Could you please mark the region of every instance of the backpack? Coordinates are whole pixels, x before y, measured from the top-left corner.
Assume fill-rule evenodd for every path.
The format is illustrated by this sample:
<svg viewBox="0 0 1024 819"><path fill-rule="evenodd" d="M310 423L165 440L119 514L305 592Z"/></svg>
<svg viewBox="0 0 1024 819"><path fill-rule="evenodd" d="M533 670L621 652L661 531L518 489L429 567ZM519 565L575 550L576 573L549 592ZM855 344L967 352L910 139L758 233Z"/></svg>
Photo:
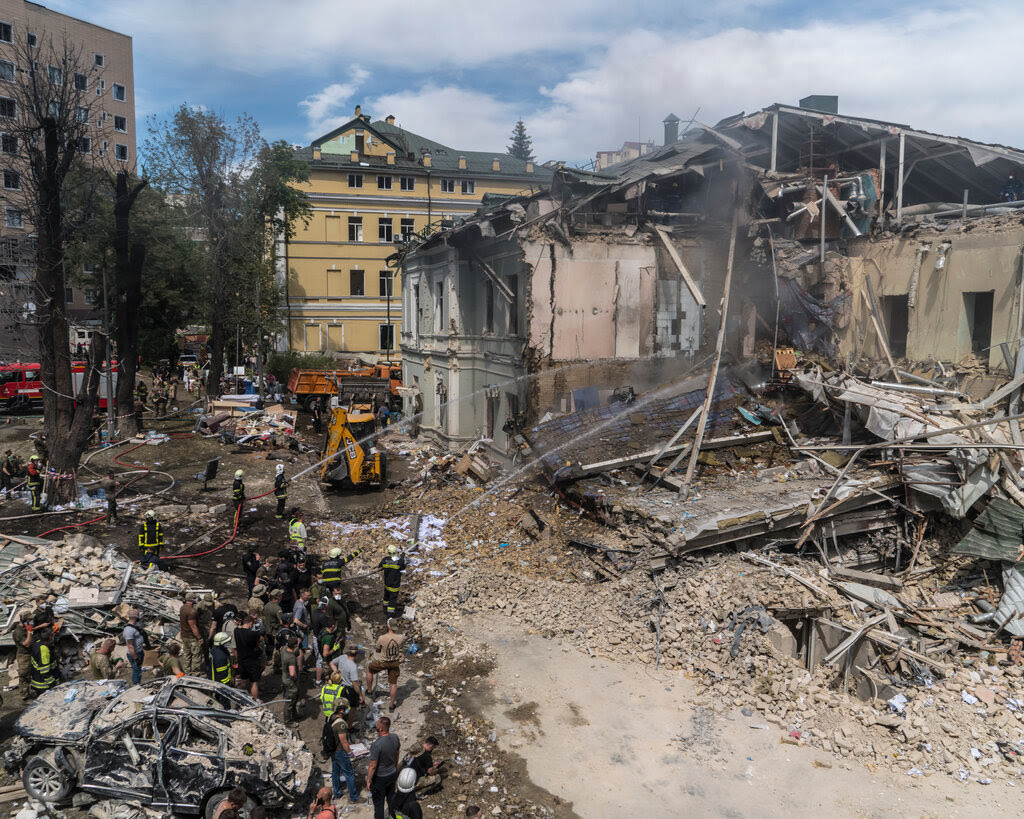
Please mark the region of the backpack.
<svg viewBox="0 0 1024 819"><path fill-rule="evenodd" d="M332 756L338 747L337 735L332 727L332 720L328 718L324 722L321 738L321 749L324 756Z"/></svg>

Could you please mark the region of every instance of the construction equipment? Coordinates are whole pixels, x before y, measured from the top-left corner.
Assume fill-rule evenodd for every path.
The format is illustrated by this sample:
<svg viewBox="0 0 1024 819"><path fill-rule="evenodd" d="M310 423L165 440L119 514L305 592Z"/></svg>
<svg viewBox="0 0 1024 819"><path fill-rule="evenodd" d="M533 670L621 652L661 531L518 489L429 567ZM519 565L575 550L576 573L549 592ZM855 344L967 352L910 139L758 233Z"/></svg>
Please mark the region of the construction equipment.
<svg viewBox="0 0 1024 819"><path fill-rule="evenodd" d="M386 481L386 455L376 447L376 438L380 431L376 416L372 409L367 412L351 407L338 406L332 409L327 429L322 455L326 460L320 470L320 479L326 482L357 488L370 486L383 489Z"/></svg>
<svg viewBox="0 0 1024 819"><path fill-rule="evenodd" d="M338 394L336 383L340 380L344 381L351 392L362 392L364 388L376 391L378 382L385 382L388 388L385 392L385 397L392 411L400 411L402 404L402 398L397 389L402 385L401 365L392 363L381 363L376 365L346 370L316 370L295 368L291 371L286 387L307 412L311 412L314 403L324 397L330 397Z"/></svg>

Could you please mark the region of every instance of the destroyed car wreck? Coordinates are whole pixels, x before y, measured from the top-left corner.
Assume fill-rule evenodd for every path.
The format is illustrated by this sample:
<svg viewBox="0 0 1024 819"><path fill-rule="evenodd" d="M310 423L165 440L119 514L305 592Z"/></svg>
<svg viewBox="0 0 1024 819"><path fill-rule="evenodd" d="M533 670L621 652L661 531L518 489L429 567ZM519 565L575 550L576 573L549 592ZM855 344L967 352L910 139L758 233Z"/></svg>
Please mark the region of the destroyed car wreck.
<svg viewBox="0 0 1024 819"><path fill-rule="evenodd" d="M6 770L20 774L28 795L45 802L62 802L77 788L100 797L113 798L177 812L210 816L232 787L242 786L257 803L276 809L302 803L320 786L320 773L303 742L262 705L236 689L197 677L159 679L130 688L122 681L74 681L47 691L25 710L14 726L15 739L2 756Z"/></svg>

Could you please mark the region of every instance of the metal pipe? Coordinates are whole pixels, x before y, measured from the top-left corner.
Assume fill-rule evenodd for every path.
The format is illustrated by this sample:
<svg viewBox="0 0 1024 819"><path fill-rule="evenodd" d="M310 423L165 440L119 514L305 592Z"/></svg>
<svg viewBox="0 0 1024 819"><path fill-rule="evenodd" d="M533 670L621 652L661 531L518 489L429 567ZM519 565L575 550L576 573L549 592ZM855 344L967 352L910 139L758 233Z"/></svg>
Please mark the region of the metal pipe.
<svg viewBox="0 0 1024 819"><path fill-rule="evenodd" d="M822 191L824 199L827 199L828 203L834 207L840 216L854 235L860 237L862 233L849 215L832 193L827 188L828 179L826 175L825 180L825 186Z"/></svg>
<svg viewBox="0 0 1024 819"><path fill-rule="evenodd" d="M897 374L904 378L926 386L937 386L938 382L911 373L903 370L897 369Z"/></svg>
<svg viewBox="0 0 1024 819"><path fill-rule="evenodd" d="M827 208L824 204L825 195L823 192L822 196L823 200L821 208L820 243L820 261L823 266L825 260L826 246L826 224ZM823 178L823 189L827 192L828 180L827 173Z"/></svg>
<svg viewBox="0 0 1024 819"><path fill-rule="evenodd" d="M990 211L1001 211L1018 210L1024 207L1024 201L1018 201L1016 202L1003 202L980 205L972 205L967 207L966 211L968 215L982 215ZM963 206L957 206L955 209L945 210L929 213L928 215L937 217L944 216L956 216L965 214Z"/></svg>
<svg viewBox="0 0 1024 819"><path fill-rule="evenodd" d="M955 390L909 384L895 383L871 380L870 384L871 386L918 394L950 396L958 397L963 394Z"/></svg>

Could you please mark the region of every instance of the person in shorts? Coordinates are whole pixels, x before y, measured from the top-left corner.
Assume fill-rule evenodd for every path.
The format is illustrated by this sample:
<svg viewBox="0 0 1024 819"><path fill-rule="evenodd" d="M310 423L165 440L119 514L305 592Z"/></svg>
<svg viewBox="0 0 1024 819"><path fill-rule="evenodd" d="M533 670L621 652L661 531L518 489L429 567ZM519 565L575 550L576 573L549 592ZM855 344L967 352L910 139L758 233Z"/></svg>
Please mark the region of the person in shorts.
<svg viewBox="0 0 1024 819"><path fill-rule="evenodd" d="M396 707L396 703L402 645L405 636L395 633L393 627L393 618L389 618L387 622L387 631L377 639L375 646L375 653L367 667L366 678L366 690L372 694L374 687L376 674L387 671L390 691L389 710L394 711Z"/></svg>

